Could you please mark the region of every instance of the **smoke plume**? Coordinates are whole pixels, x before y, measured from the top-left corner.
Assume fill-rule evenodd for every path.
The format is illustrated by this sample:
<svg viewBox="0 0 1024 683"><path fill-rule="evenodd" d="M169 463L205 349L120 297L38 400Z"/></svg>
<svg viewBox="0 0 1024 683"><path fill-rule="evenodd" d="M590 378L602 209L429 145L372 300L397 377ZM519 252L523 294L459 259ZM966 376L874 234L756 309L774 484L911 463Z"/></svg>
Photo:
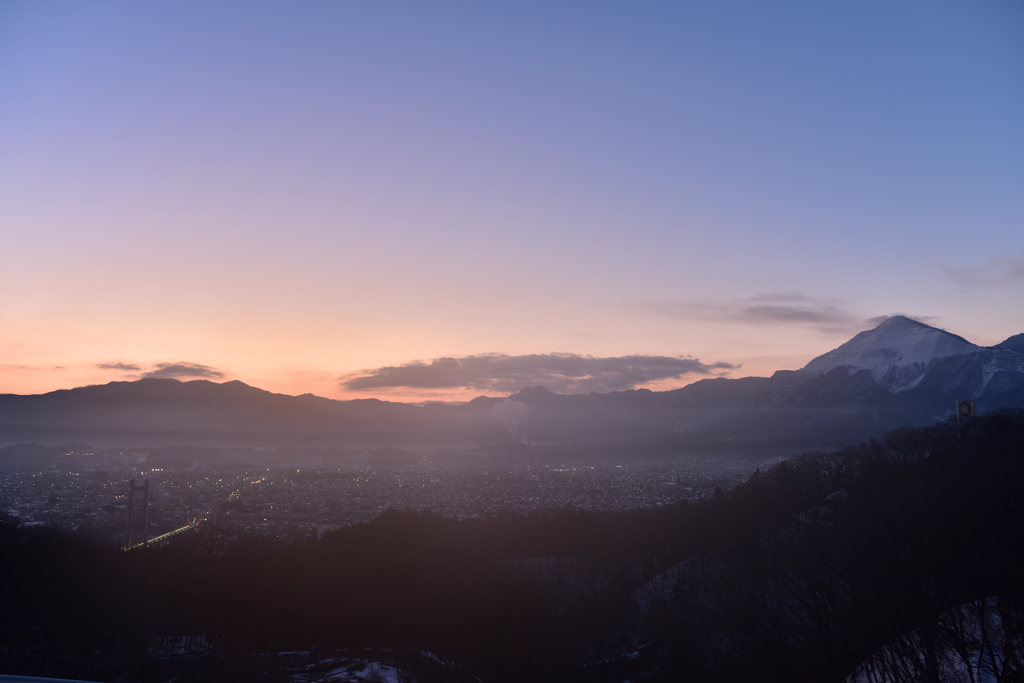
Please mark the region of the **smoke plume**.
<svg viewBox="0 0 1024 683"><path fill-rule="evenodd" d="M495 405L492 410L492 414L504 424L510 431L515 442L519 442L520 438L519 427L521 421L525 418L527 411L527 407L525 403L507 398Z"/></svg>

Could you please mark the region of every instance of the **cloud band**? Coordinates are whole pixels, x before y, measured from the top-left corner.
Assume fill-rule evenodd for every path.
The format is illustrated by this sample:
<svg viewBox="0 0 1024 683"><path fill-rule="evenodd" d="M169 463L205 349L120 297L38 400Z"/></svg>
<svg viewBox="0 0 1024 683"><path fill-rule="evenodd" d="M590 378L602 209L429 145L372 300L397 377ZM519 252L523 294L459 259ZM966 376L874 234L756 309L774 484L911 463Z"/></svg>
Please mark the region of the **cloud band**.
<svg viewBox="0 0 1024 683"><path fill-rule="evenodd" d="M624 390L657 380L676 379L692 374L707 375L716 370L732 369L737 366L727 363L703 364L698 359L639 355L603 358L573 354L535 354L514 356L495 353L469 356L437 358L429 362L416 361L396 366L388 366L343 376L340 384L346 389L359 391L396 388L425 389L467 389L487 392L512 393L527 386L539 385L559 393L582 393Z"/></svg>

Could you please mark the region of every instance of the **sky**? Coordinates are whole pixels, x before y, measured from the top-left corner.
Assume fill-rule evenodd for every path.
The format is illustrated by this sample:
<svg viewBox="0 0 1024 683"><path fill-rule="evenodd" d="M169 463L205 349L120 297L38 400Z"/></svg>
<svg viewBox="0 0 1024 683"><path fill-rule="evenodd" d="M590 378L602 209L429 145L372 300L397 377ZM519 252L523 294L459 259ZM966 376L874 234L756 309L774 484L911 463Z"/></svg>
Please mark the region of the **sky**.
<svg viewBox="0 0 1024 683"><path fill-rule="evenodd" d="M987 346L1024 330L1024 4L1015 1L659 2L223 2L0 1L0 393L28 394L149 376L243 382L280 393L412 401L456 401L538 385L564 392L675 388L711 376L741 377L798 368L889 314L907 314Z"/></svg>

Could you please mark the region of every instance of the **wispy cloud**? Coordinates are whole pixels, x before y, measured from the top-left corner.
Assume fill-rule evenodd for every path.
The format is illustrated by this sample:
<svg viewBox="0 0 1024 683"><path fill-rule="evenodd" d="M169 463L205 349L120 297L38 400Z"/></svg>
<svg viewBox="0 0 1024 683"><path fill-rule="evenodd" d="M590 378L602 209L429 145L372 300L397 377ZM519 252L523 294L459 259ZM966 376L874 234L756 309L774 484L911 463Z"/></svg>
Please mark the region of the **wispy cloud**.
<svg viewBox="0 0 1024 683"><path fill-rule="evenodd" d="M950 280L962 286L971 288L996 287L1024 283L1024 259L1016 258L997 257L989 259L984 266L973 268L961 268L943 267L942 269Z"/></svg>
<svg viewBox="0 0 1024 683"><path fill-rule="evenodd" d="M394 388L427 389L464 389L497 393L512 393L525 387L539 385L559 393L582 393L624 390L657 380L674 379L693 374L706 375L718 370L729 370L737 366L722 362L706 364L692 358L640 355L604 358L571 354L537 354L516 356L493 353L460 357L437 358L429 362L415 361L401 365L376 368L344 376L340 380L342 387L351 390L365 390Z"/></svg>
<svg viewBox="0 0 1024 683"><path fill-rule="evenodd" d="M894 313L892 314L877 316L867 319L866 323L872 327L876 326L891 318L899 316L908 318L928 325L935 326L940 319L935 316L921 316L902 313Z"/></svg>
<svg viewBox="0 0 1024 683"><path fill-rule="evenodd" d="M649 302L640 307L647 312L687 320L711 320L758 326L800 326L831 334L848 334L871 328L894 316L903 316L930 325L937 324L938 317L895 313L865 318L846 308L840 301L820 298L794 293L764 293L747 298L723 300L686 300L671 302Z"/></svg>
<svg viewBox="0 0 1024 683"><path fill-rule="evenodd" d="M683 319L700 319L719 320L752 325L800 325L828 331L845 331L863 326L864 319L856 315L834 300L825 299L794 293L763 293L748 298L724 300L685 300L669 302L651 302L641 305L648 312Z"/></svg>
<svg viewBox="0 0 1024 683"><path fill-rule="evenodd" d="M224 377L224 373L212 367L196 363L186 362L159 362L148 366L149 370L143 371L144 366L135 363L121 362L110 362L108 363L97 363L96 367L105 370L110 370L131 373L128 377L133 379L144 378L204 378L215 379Z"/></svg>
<svg viewBox="0 0 1024 683"><path fill-rule="evenodd" d="M224 373L211 367L195 363L181 362L175 363L157 363L154 369L143 374L142 377L147 378L222 378Z"/></svg>
<svg viewBox="0 0 1024 683"><path fill-rule="evenodd" d="M140 366L135 364L118 362L116 363L102 363L96 364L96 367L102 369L126 371L137 372L141 370Z"/></svg>

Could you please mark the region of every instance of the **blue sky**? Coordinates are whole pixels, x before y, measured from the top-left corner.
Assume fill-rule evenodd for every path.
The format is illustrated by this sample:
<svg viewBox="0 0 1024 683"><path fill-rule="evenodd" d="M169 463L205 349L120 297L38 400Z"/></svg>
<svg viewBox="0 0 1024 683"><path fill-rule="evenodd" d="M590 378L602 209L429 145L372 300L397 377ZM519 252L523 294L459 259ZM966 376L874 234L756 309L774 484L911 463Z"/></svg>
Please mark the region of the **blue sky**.
<svg viewBox="0 0 1024 683"><path fill-rule="evenodd" d="M688 357L731 366L729 377L800 366L886 314L907 313L987 345L1024 330L1024 5L1012 2L422 3L93 3L0 2L0 224L8 257L0 275L0 391L27 393L132 377L161 366L201 367L277 391L347 396L354 372L446 357L565 355ZM392 387L396 398L458 398L467 392ZM665 388L700 379L698 372L633 385ZM98 366L140 367L138 373Z"/></svg>

